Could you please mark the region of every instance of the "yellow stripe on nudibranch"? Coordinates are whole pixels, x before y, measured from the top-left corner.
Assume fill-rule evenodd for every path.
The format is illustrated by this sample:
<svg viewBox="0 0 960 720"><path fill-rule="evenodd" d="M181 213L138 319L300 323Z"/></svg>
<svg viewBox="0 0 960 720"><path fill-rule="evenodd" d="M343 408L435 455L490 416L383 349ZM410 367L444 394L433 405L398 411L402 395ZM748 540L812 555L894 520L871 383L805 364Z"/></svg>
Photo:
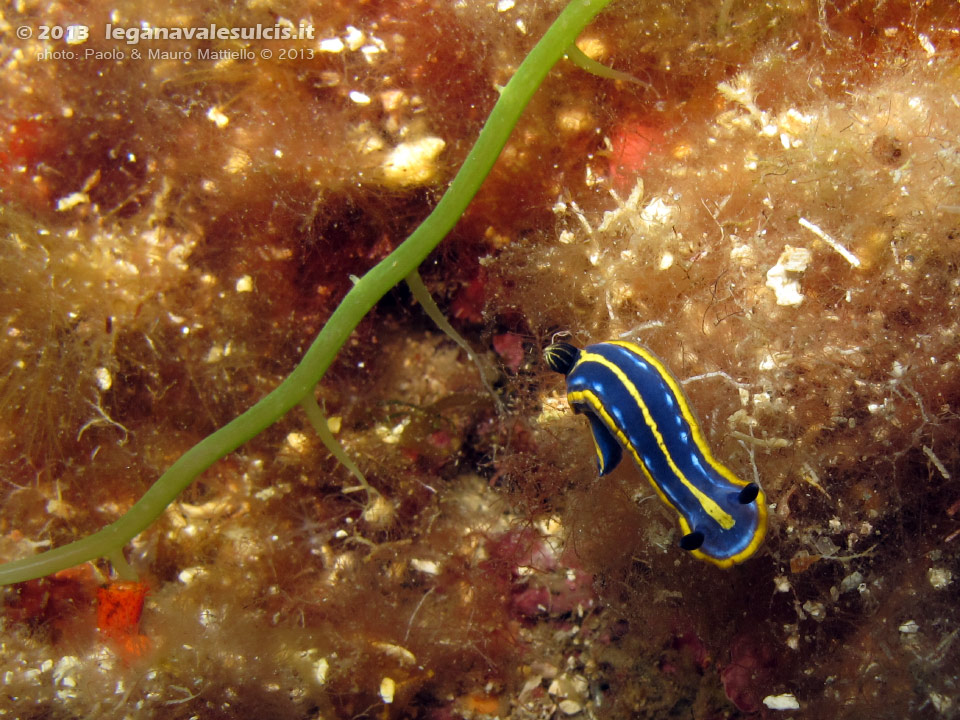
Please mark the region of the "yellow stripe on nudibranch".
<svg viewBox="0 0 960 720"><path fill-rule="evenodd" d="M583 351L574 369L587 362L599 363L611 371L623 385L642 412L647 426L675 476L697 499L707 512L712 517L725 529L730 529L734 523L733 518L721 509L717 503L699 488L692 484L678 467L666 445L663 436L636 386L625 374L621 368L602 356ZM633 444L619 427L616 434L622 445L631 454L638 465L646 467ZM595 410L600 414L608 428L618 427L597 396L591 393L591 397L595 402ZM680 408L692 428L696 428L695 419L691 422L692 415L688 406ZM654 364L658 371L663 371L662 365ZM693 435L695 442L698 432L694 431ZM573 395L577 393L571 393L570 398L574 403ZM608 343L623 345L623 343Z"/></svg>
<svg viewBox="0 0 960 720"><path fill-rule="evenodd" d="M645 348L629 342L615 341L593 345L581 350L566 343L551 344L543 353L550 368L567 376L567 397L575 411L589 413L600 475L608 474L619 462L622 450L628 451L660 499L676 513L683 534L680 545L696 557L726 568L755 554L765 536L767 517L766 498L758 485L742 480L713 456L697 418L680 385L661 360Z"/></svg>
<svg viewBox="0 0 960 720"><path fill-rule="evenodd" d="M684 392L670 371L665 367L660 359L645 348L636 344L623 341L612 341L607 344L623 347L640 356L656 368L663 380L670 388L677 401L681 413L689 425L693 439L703 455L714 468L720 472L733 484L744 486L750 483L739 478L721 463L715 459L700 427L699 421L691 408Z"/></svg>
<svg viewBox="0 0 960 720"><path fill-rule="evenodd" d="M630 442L621 430L617 430L614 434L623 447L627 448L640 468L644 473L653 488L657 493L662 502L674 509L676 509L663 492L660 486L650 473L646 466L633 448ZM569 393L568 398L571 404L586 400L596 413L609 425L615 424L612 418L605 410L601 401L595 394L588 390ZM605 470L602 456L599 462L601 473ZM600 453L599 446L595 439L594 443L598 453Z"/></svg>

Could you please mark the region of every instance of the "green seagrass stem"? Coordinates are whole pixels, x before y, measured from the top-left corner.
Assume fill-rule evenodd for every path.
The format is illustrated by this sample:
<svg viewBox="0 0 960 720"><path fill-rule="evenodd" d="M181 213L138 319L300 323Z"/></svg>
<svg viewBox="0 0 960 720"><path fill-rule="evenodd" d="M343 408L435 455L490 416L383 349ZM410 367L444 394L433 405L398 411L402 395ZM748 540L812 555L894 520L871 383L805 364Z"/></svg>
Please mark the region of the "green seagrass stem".
<svg viewBox="0 0 960 720"><path fill-rule="evenodd" d="M590 73L606 79L622 81L639 85L649 90L655 90L652 86L628 73L613 69L589 57L573 43L566 50L565 55L567 59L578 67Z"/></svg>
<svg viewBox="0 0 960 720"><path fill-rule="evenodd" d="M118 579L124 581L135 581L139 580L138 574L130 565L126 559L123 552L123 545L112 550L107 556L113 568Z"/></svg>
<svg viewBox="0 0 960 720"><path fill-rule="evenodd" d="M435 209L405 241L361 278L342 300L299 363L280 385L255 405L184 453L122 517L94 534L64 546L0 566L0 585L33 579L113 553L153 523L176 498L205 469L280 419L312 392L355 327L385 293L415 270L453 227L488 174L528 102L551 68L560 59L584 27L612 0L571 0L507 83L465 161Z"/></svg>
<svg viewBox="0 0 960 720"><path fill-rule="evenodd" d="M348 493L360 491L366 491L368 495L379 494L377 490L369 485L364 475L332 434L324 414L320 408L312 392L300 400L300 405L306 414L315 431L329 452L354 475L361 484L343 489L342 493Z"/></svg>
<svg viewBox="0 0 960 720"><path fill-rule="evenodd" d="M414 297L423 309L439 328L443 332L459 346L478 369L483 386L492 397L498 410L504 409L501 400L490 383L483 365L480 359L467 342L453 327L442 313L424 284L418 270L414 269L406 278L406 282Z"/></svg>

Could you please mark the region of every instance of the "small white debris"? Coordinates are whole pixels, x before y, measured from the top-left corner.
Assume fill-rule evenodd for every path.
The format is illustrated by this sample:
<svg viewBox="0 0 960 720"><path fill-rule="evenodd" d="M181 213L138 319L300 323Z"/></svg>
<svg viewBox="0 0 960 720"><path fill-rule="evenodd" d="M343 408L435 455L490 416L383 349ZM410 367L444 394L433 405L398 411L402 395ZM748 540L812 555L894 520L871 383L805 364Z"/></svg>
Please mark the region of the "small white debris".
<svg viewBox="0 0 960 720"><path fill-rule="evenodd" d="M362 518L368 523L375 526L383 526L389 524L395 516L396 510L392 503L382 496L378 494L373 501L368 503L362 514Z"/></svg>
<svg viewBox="0 0 960 720"><path fill-rule="evenodd" d="M367 62L371 64L374 60L376 55L385 51L381 45L372 44L364 45L361 50Z"/></svg>
<svg viewBox="0 0 960 720"><path fill-rule="evenodd" d="M345 44L341 39L337 37L327 38L320 41L319 48L321 52L334 53L341 53L345 48Z"/></svg>
<svg viewBox="0 0 960 720"><path fill-rule="evenodd" d="M498 12L502 13L510 10L515 7L515 0L499 0L497 7Z"/></svg>
<svg viewBox="0 0 960 720"><path fill-rule="evenodd" d="M765 285L775 292L778 305L795 307L800 305L804 298L800 288L800 278L812 261L812 254L807 248L797 248L787 245L774 266L766 274L767 280Z"/></svg>
<svg viewBox="0 0 960 720"><path fill-rule="evenodd" d="M757 256L756 251L752 246L745 244L735 244L730 251L730 257L731 261L738 263L745 268L750 269L756 266L757 262Z"/></svg>
<svg viewBox="0 0 960 720"><path fill-rule="evenodd" d="M640 214L641 219L646 223L664 226L668 225L674 221L678 214L678 209L676 205L669 204L661 197L654 197L643 209Z"/></svg>
<svg viewBox="0 0 960 720"><path fill-rule="evenodd" d="M801 226L810 231L826 243L843 257L854 267L859 267L862 263L856 256L818 226L802 217L797 220Z"/></svg>
<svg viewBox="0 0 960 720"><path fill-rule="evenodd" d="M905 622L899 626L899 631L904 634L916 634L919 630L919 626L916 621L911 619Z"/></svg>
<svg viewBox="0 0 960 720"><path fill-rule="evenodd" d="M927 35L922 33L918 33L917 38L922 48L928 56L932 56L936 54L936 48Z"/></svg>
<svg viewBox="0 0 960 720"><path fill-rule="evenodd" d="M314 665L314 676L318 683L322 685L325 684L329 667L329 663L326 658L319 658Z"/></svg>
<svg viewBox="0 0 960 720"><path fill-rule="evenodd" d="M774 580L775 586L775 590L782 593L791 591L791 585L788 578L785 576L777 576Z"/></svg>
<svg viewBox="0 0 960 720"><path fill-rule="evenodd" d="M241 293L251 292L253 288L253 283L250 275L245 275L237 279L235 286L236 292Z"/></svg>
<svg viewBox="0 0 960 720"><path fill-rule="evenodd" d="M594 127L594 122L588 108L576 106L563 108L557 114L555 120L555 125L560 131L568 133L578 133L588 131Z"/></svg>
<svg viewBox="0 0 960 720"><path fill-rule="evenodd" d="M188 585L194 581L194 580L207 574L207 570L204 568L196 565L195 567L187 568L181 571L178 575L178 580L183 584Z"/></svg>
<svg viewBox="0 0 960 720"><path fill-rule="evenodd" d="M931 690L929 694L930 701L938 712L945 713L951 709L953 702L951 698Z"/></svg>
<svg viewBox="0 0 960 720"><path fill-rule="evenodd" d="M722 82L717 85L717 89L723 97L729 101L738 103L752 114L757 116L761 115L754 101L755 93L756 95L752 76L746 72L742 72L737 75L729 82Z"/></svg>
<svg viewBox="0 0 960 720"><path fill-rule="evenodd" d="M412 666L416 665L416 656L411 651L404 647L393 643L378 642L374 642L373 646L382 651L389 656L400 661L403 664Z"/></svg>
<svg viewBox="0 0 960 720"><path fill-rule="evenodd" d="M383 149L386 143L383 138L375 134L369 134L357 139L355 145L360 153L367 155Z"/></svg>
<svg viewBox="0 0 960 720"><path fill-rule="evenodd" d="M782 113L778 116L777 121L779 128L791 135L796 136L808 131L811 126L820 118L815 114L805 114L794 108L789 108L786 112Z"/></svg>
<svg viewBox="0 0 960 720"><path fill-rule="evenodd" d="M380 98L383 109L387 112L392 112L401 108L407 101L407 97L405 92L401 90L387 90L380 93Z"/></svg>
<svg viewBox="0 0 960 720"><path fill-rule="evenodd" d="M271 486L256 492L254 495L255 498L260 501L265 502L275 497L279 494L276 488Z"/></svg>
<svg viewBox="0 0 960 720"><path fill-rule="evenodd" d="M95 370L94 375L97 385L101 391L108 391L112 386L112 375L108 368L100 367Z"/></svg>
<svg viewBox="0 0 960 720"><path fill-rule="evenodd" d="M434 561L415 558L409 562L412 568L420 572L431 575L439 575L439 565Z"/></svg>
<svg viewBox="0 0 960 720"><path fill-rule="evenodd" d="M761 371L768 371L776 369L777 363L775 359L771 353L767 353L762 359L758 366Z"/></svg>
<svg viewBox="0 0 960 720"><path fill-rule="evenodd" d="M217 127L221 129L227 126L230 122L229 117L224 114L218 107L214 106L208 110L206 115L207 119L214 123Z"/></svg>
<svg viewBox="0 0 960 720"><path fill-rule="evenodd" d="M371 97L359 91L351 91L349 94L349 98L355 103L361 105L366 105L371 103Z"/></svg>
<svg viewBox="0 0 960 720"><path fill-rule="evenodd" d="M552 680L548 690L548 694L569 699L581 699L587 696L588 688L588 684L586 680L583 676L564 673Z"/></svg>
<svg viewBox="0 0 960 720"><path fill-rule="evenodd" d="M382 166L383 178L387 186L395 188L411 187L425 184L433 180L438 170L437 159L445 147L445 141L436 136L427 136L412 141L399 144L389 153Z"/></svg>
<svg viewBox="0 0 960 720"><path fill-rule="evenodd" d="M843 578L840 584L840 592L845 593L859 588L859 587L864 581L862 574L856 571Z"/></svg>
<svg viewBox="0 0 960 720"><path fill-rule="evenodd" d="M566 699L559 702L558 705L559 709L566 715L573 715L581 712L583 708L581 704L572 700Z"/></svg>
<svg viewBox="0 0 960 720"><path fill-rule="evenodd" d="M669 269L674 263L674 257L672 253L668 252L664 252L662 256L659 264L659 268L661 271Z"/></svg>
<svg viewBox="0 0 960 720"><path fill-rule="evenodd" d="M53 670L53 677L55 684L60 684L66 687L76 687L76 681L71 672L80 667L81 663L77 656L68 655L60 658Z"/></svg>
<svg viewBox="0 0 960 720"><path fill-rule="evenodd" d="M786 694L766 696L763 700L763 704L768 708L772 710L799 710L801 706L793 694L787 693Z"/></svg>
<svg viewBox="0 0 960 720"><path fill-rule="evenodd" d="M932 587L939 590L944 589L952 583L953 578L952 573L949 569L940 567L933 567L928 570L928 579Z"/></svg>
<svg viewBox="0 0 960 720"><path fill-rule="evenodd" d="M232 342L228 342L222 346L215 344L210 347L205 357L205 361L209 363L215 363L220 361L221 359L230 355L232 351Z"/></svg>
<svg viewBox="0 0 960 720"><path fill-rule="evenodd" d="M543 677L542 675L536 674L529 678L524 684L518 697L520 703L524 703L529 701L533 692L541 688Z"/></svg>
<svg viewBox="0 0 960 720"><path fill-rule="evenodd" d="M89 196L83 192L74 192L57 200L57 211L62 212L67 211L81 204L89 203Z"/></svg>
<svg viewBox="0 0 960 720"><path fill-rule="evenodd" d="M816 601L808 600L803 604L802 609L813 619L818 622L822 621L826 617L826 612L824 604Z"/></svg>
<svg viewBox="0 0 960 720"><path fill-rule="evenodd" d="M384 677L381 681L379 691L381 698L385 704L389 704L393 703L396 686L395 681L389 677Z"/></svg>
<svg viewBox="0 0 960 720"><path fill-rule="evenodd" d="M298 453L304 453L308 446L308 440L305 434L296 431L288 433L285 439L286 450Z"/></svg>
<svg viewBox="0 0 960 720"><path fill-rule="evenodd" d="M351 51L355 51L361 48L365 41L365 35L360 29L348 24L346 30L345 39L347 46Z"/></svg>
<svg viewBox="0 0 960 720"><path fill-rule="evenodd" d="M239 148L233 148L223 166L225 172L236 175L247 169L252 163L250 155Z"/></svg>
<svg viewBox="0 0 960 720"><path fill-rule="evenodd" d="M407 426L410 422L410 418L406 417L390 429L384 425L378 425L373 429L380 441L391 445L399 443L402 434Z"/></svg>

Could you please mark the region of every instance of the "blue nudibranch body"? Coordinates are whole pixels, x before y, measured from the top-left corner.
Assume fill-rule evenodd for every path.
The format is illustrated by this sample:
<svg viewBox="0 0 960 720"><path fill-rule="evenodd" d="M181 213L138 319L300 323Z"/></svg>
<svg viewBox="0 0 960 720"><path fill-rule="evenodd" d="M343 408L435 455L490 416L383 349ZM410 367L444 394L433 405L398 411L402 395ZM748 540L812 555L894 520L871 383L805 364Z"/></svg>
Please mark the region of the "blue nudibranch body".
<svg viewBox="0 0 960 720"><path fill-rule="evenodd" d="M564 342L547 346L543 355L549 368L566 376L568 399L575 412L586 413L592 427L600 476L610 473L619 463L624 450L632 456L662 501L678 513L682 535L680 546L699 558L724 568L745 560L757 550L765 535L767 518L766 499L758 484L746 482L714 458L679 382L652 352L634 343L613 341L588 346L582 350Z"/></svg>

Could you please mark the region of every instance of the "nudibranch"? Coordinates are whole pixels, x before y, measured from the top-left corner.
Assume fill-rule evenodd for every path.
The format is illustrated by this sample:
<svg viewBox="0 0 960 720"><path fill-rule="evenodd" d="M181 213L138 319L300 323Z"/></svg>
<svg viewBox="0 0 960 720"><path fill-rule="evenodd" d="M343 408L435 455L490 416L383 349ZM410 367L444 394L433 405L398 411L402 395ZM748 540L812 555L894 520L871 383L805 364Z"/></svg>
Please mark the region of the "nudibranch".
<svg viewBox="0 0 960 720"><path fill-rule="evenodd" d="M679 546L698 558L724 568L743 561L756 552L766 533L767 511L765 494L756 483L743 481L713 456L695 415L679 383L659 358L648 350L631 342L613 341L591 345L581 350L568 343L554 343L545 349L544 358L549 368L566 376L567 397L575 412L587 414L593 434L600 476L608 474L619 464L624 450L631 455L661 500L678 514L682 535Z"/></svg>

